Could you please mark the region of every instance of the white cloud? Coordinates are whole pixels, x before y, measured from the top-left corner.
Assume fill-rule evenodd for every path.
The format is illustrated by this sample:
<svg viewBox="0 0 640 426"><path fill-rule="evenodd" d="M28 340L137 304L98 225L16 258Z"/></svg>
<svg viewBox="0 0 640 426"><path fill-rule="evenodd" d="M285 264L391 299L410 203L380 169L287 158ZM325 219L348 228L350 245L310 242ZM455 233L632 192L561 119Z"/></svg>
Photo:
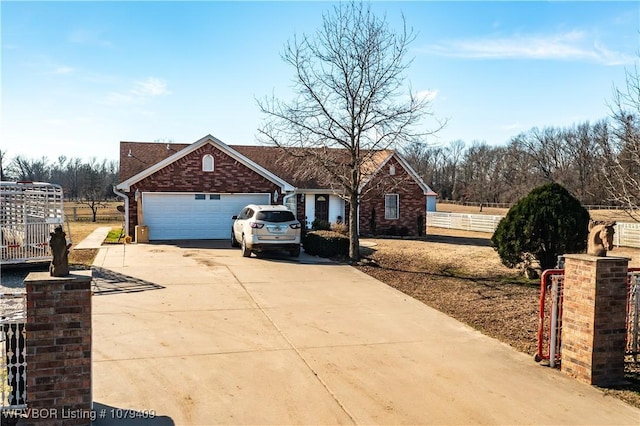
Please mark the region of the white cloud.
<svg viewBox="0 0 640 426"><path fill-rule="evenodd" d="M428 102L435 100L438 95L439 91L440 90L424 90L416 93L416 97L419 99L424 100Z"/></svg>
<svg viewBox="0 0 640 426"><path fill-rule="evenodd" d="M524 128L523 127L520 123L513 123L509 124L506 124L499 126L499 130L504 131L511 131L509 132L518 131Z"/></svg>
<svg viewBox="0 0 640 426"><path fill-rule="evenodd" d="M113 92L108 93L106 98L105 103L109 105L120 105L129 104L134 102L134 98L130 95L125 93Z"/></svg>
<svg viewBox="0 0 640 426"><path fill-rule="evenodd" d="M105 103L110 105L143 104L147 99L167 95L171 93L168 89L166 81L155 77L149 77L144 80L134 82L132 88L126 91L114 92L110 92L105 99Z"/></svg>
<svg viewBox="0 0 640 426"><path fill-rule="evenodd" d="M150 77L143 81L136 82L133 89L131 91L133 94L141 96L159 96L166 95L170 93L167 89L166 81L154 77Z"/></svg>
<svg viewBox="0 0 640 426"><path fill-rule="evenodd" d="M53 119L46 119L42 122L47 126L51 126L64 128L68 128L70 124L68 120L62 119L57 119L51 118Z"/></svg>
<svg viewBox="0 0 640 426"><path fill-rule="evenodd" d="M71 32L68 36L68 40L73 43L87 45L103 47L111 47L112 45L111 41L107 40L102 37L102 32L95 30L78 29Z"/></svg>
<svg viewBox="0 0 640 426"><path fill-rule="evenodd" d="M420 49L422 52L454 57L478 59L522 59L551 60L571 60L595 62L608 65L632 64L635 58L628 54L608 49L597 41L590 41L586 33L580 31L569 31L563 33L540 35L515 35L511 37L489 37L447 41Z"/></svg>
<svg viewBox="0 0 640 426"><path fill-rule="evenodd" d="M66 66L59 66L54 68L53 73L54 74L64 75L73 73L75 71L74 68Z"/></svg>

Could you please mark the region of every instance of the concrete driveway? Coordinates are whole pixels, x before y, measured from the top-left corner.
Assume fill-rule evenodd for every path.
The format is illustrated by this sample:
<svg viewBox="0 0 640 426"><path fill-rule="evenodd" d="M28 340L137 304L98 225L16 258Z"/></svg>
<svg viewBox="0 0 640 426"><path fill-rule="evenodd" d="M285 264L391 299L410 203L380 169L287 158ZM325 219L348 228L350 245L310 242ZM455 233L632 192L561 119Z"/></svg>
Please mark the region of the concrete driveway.
<svg viewBox="0 0 640 426"><path fill-rule="evenodd" d="M149 424L186 425L239 424L640 424L640 411L591 387L577 382L488 337L350 267L319 261L304 255L297 261L286 258L242 258L238 250L225 248L227 244L207 242L199 246L150 244L104 246L95 261L97 289L93 301L93 390L96 407L107 410L107 416L94 424L119 424L110 413L145 415L151 410L157 418ZM134 424L147 424L142 418Z"/></svg>

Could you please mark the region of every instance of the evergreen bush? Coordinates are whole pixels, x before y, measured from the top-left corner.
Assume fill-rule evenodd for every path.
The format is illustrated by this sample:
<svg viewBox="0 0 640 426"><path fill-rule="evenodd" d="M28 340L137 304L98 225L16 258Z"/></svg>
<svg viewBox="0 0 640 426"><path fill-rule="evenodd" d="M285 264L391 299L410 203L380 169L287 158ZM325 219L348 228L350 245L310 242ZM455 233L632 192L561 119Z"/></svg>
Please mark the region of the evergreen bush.
<svg viewBox="0 0 640 426"><path fill-rule="evenodd" d="M537 260L541 270L553 268L557 261L557 255L584 252L587 244L589 213L564 187L556 183L548 183L532 190L527 196L516 203L499 223L497 228L491 239L492 245L498 253L503 264L512 268L519 267L530 268L533 260Z"/></svg>

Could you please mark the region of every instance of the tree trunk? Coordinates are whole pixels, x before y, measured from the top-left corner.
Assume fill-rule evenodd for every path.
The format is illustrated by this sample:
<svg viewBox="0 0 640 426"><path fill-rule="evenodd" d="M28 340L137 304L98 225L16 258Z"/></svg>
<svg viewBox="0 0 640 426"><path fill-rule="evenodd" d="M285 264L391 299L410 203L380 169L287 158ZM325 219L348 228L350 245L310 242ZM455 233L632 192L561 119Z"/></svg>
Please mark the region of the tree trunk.
<svg viewBox="0 0 640 426"><path fill-rule="evenodd" d="M349 224L349 237L350 241L349 252L349 256L352 261L359 261L360 259L359 241L358 228L358 212L359 200L357 192L354 191L350 196L349 207L350 211Z"/></svg>

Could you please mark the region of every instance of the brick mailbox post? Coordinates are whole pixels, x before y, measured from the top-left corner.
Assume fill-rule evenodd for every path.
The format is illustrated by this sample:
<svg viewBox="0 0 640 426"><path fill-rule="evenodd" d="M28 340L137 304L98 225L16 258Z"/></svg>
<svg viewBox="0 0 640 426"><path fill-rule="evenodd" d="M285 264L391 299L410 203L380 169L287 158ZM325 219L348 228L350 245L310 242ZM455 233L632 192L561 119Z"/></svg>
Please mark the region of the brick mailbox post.
<svg viewBox="0 0 640 426"><path fill-rule="evenodd" d="M594 385L605 386L624 382L624 361L626 342L626 319L628 259L619 257L600 257L584 254L565 255L565 275L563 301L561 360L561 370L581 381Z"/></svg>
<svg viewBox="0 0 640 426"><path fill-rule="evenodd" d="M26 347L27 369L27 403L30 418L22 420L19 424L76 425L89 425L91 421L92 392L91 387L91 346L92 342L91 319L91 271L78 271L63 277L53 277L47 272L31 272L25 280L27 295Z"/></svg>

